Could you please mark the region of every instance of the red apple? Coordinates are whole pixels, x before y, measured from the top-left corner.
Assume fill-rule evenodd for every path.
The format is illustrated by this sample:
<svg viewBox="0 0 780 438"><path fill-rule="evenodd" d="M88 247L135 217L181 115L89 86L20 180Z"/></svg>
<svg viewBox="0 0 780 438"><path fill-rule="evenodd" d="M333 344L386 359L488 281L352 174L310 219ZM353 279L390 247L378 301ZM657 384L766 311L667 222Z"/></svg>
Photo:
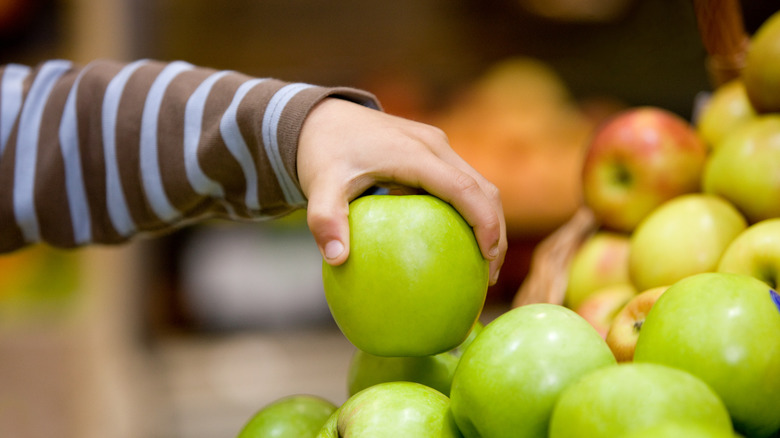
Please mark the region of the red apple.
<svg viewBox="0 0 780 438"><path fill-rule="evenodd" d="M576 311L581 316L592 325L603 338L606 338L609 329L616 315L636 294L636 289L630 284L620 284L603 288L594 293L584 301Z"/></svg>
<svg viewBox="0 0 780 438"><path fill-rule="evenodd" d="M633 297L618 313L614 318L606 336L606 341L619 363L632 361L638 337L647 315L650 310L656 301L666 290L668 286L663 286L646 290Z"/></svg>
<svg viewBox="0 0 780 438"><path fill-rule="evenodd" d="M643 217L663 202L682 194L698 191L707 148L690 123L673 113L656 107L639 107L620 113L598 129L589 146L585 157L583 169L583 182L584 200L605 227L626 232L632 231Z"/></svg>
<svg viewBox="0 0 780 438"><path fill-rule="evenodd" d="M564 304L568 307L575 310L594 292L605 287L630 282L628 265L629 239L628 234L600 231L589 237L577 250L572 259L568 269L567 288L565 294Z"/></svg>

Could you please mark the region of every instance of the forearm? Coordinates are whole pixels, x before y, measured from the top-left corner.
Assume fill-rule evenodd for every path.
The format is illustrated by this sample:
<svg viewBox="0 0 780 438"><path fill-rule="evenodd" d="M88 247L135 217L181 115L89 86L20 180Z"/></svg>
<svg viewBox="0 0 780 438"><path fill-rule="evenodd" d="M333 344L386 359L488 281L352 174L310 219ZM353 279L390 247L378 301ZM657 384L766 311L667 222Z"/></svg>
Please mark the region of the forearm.
<svg viewBox="0 0 780 438"><path fill-rule="evenodd" d="M7 251L41 240L62 248L94 243L118 243L144 232L161 232L207 216L222 215L237 219L253 219L276 216L305 205L296 172L297 143L302 123L312 106L328 95L338 95L371 106L377 106L371 95L348 89L325 88L250 77L237 73L199 68L183 63L138 62L129 64L99 61L82 68L63 62L45 63L33 70L8 66L2 71L0 97L0 250ZM15 82L23 84L19 94Z"/></svg>

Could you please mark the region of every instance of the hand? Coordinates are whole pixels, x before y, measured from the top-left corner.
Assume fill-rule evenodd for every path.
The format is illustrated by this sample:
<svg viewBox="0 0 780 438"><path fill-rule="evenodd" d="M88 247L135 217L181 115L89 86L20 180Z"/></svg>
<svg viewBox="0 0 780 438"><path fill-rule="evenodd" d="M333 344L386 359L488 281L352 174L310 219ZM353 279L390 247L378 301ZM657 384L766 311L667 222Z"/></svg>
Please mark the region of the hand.
<svg viewBox="0 0 780 438"><path fill-rule="evenodd" d="M308 199L307 218L309 227L326 262L332 265L342 264L349 255L349 239L348 220L349 202L369 188L376 185L409 187L423 190L453 205L473 228L483 256L490 261L490 285L495 284L507 249L506 229L502 205L497 188L478 173L452 150L444 133L438 128L394 116L341 99L327 98L318 104L309 114L303 125L298 146L298 176L303 192Z"/></svg>

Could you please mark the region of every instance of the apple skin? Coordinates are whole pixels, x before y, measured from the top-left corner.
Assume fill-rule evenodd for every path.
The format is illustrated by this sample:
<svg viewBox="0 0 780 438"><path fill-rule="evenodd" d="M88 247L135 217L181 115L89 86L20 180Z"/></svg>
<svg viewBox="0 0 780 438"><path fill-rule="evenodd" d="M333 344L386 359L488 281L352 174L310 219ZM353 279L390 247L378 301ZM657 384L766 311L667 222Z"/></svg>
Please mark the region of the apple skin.
<svg viewBox="0 0 780 438"><path fill-rule="evenodd" d="M702 178L703 191L722 196L736 206L751 223L780 216L780 150L780 114L762 115L743 124L723 140L720 145L708 158Z"/></svg>
<svg viewBox="0 0 780 438"><path fill-rule="evenodd" d="M635 288L630 284L621 284L606 287L597 291L584 301L575 312L581 316L592 325L603 338L605 338L614 319L618 313L637 293Z"/></svg>
<svg viewBox="0 0 780 438"><path fill-rule="evenodd" d="M630 282L628 266L629 237L625 234L605 231L601 230L587 238L577 250L571 260L568 270L567 287L564 298L564 305L576 310L589 295L595 291L604 287Z"/></svg>
<svg viewBox="0 0 780 438"><path fill-rule="evenodd" d="M777 432L780 427L780 335L780 309L773 299L773 291L763 282L747 275L726 273L702 273L684 279L672 285L657 301L647 316L637 343L634 361L659 363L685 370L707 382L718 394L728 408L737 431L749 437L765 437Z"/></svg>
<svg viewBox="0 0 780 438"><path fill-rule="evenodd" d="M559 395L565 387L593 369L617 364L605 342L591 325L573 311L563 306L544 303L537 303L513 308L486 325L462 356L454 376L451 391L451 408L457 424L465 437L493 438L498 437L546 437L550 414Z"/></svg>
<svg viewBox="0 0 780 438"><path fill-rule="evenodd" d="M589 146L584 159L582 175L584 201L605 228L626 232L631 232L647 214L663 202L680 195L699 191L701 175L707 153L707 147L690 123L673 113L656 107L637 107L620 113L608 121L598 129Z"/></svg>
<svg viewBox="0 0 780 438"><path fill-rule="evenodd" d="M337 438L341 437L362 438L394 438L398 437L417 438L461 438L462 436L452 417L449 398L432 388L413 382L385 382L370 387L350 397L325 423L317 438Z"/></svg>
<svg viewBox="0 0 780 438"><path fill-rule="evenodd" d="M760 26L751 39L742 76L745 82L748 95L753 106L761 113L780 112L780 60L780 11L772 15Z"/></svg>
<svg viewBox="0 0 780 438"><path fill-rule="evenodd" d="M752 225L736 237L732 243L726 249L719 262L717 271L749 275L763 281L776 290L780 287L780 218L768 219Z"/></svg>
<svg viewBox="0 0 780 438"><path fill-rule="evenodd" d="M373 195L359 198L350 204L349 220L350 232L350 256L342 265L332 266L323 261L323 281L326 299L334 319L347 339L360 350L379 356L422 356L438 354L453 349L465 339L478 319L486 298L489 270L488 261L482 257L472 229L453 207L438 198L428 195Z"/></svg>
<svg viewBox="0 0 780 438"><path fill-rule="evenodd" d="M731 431L732 424L725 406L714 391L702 380L684 371L663 365L633 362L620 364L596 370L586 375L563 391L551 417L549 438L567 438L571 437L606 438L621 437L664 422L673 421L685 421L704 422L720 430Z"/></svg>
<svg viewBox="0 0 780 438"><path fill-rule="evenodd" d="M637 341L646 317L656 300L667 290L667 285L646 290L634 296L628 302L617 314L614 318L607 332L606 341L618 362L629 362L633 360L634 353Z"/></svg>
<svg viewBox="0 0 780 438"><path fill-rule="evenodd" d="M420 383L433 388L449 397L453 375L462 354L484 327L481 322L477 322L465 341L453 350L431 356L393 357L375 356L360 350L356 350L350 363L347 380L348 394L353 395L362 390L379 383L394 381L408 381Z"/></svg>
<svg viewBox="0 0 780 438"><path fill-rule="evenodd" d="M620 438L718 438L736 438L739 436L732 431L716 427L704 422L680 421L673 421L671 422L664 422L654 426L636 431L623 436Z"/></svg>
<svg viewBox="0 0 780 438"><path fill-rule="evenodd" d="M637 228L631 236L629 259L629 270L632 282L639 291L661 286L668 286L687 276L703 272L715 271L721 255L737 235L747 228L747 221L734 206L717 196L698 193L680 196L665 203L652 212Z"/></svg>
<svg viewBox="0 0 780 438"><path fill-rule="evenodd" d="M236 438L258 438L309 437L314 438L332 413L336 411L337 406L329 401L314 395L299 394L286 397L273 402L258 411L244 426Z"/></svg>
<svg viewBox="0 0 780 438"><path fill-rule="evenodd" d="M716 88L701 111L696 122L696 130L711 150L717 148L726 136L747 121L751 120L757 116L756 112L748 98L744 83L741 79L734 79Z"/></svg>

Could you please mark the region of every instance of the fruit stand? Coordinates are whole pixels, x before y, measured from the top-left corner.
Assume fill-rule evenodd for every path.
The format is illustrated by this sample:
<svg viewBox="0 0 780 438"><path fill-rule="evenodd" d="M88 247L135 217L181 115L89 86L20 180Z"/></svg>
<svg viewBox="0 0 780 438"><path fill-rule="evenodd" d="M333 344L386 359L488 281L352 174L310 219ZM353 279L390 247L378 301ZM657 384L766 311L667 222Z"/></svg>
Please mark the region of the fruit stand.
<svg viewBox="0 0 780 438"><path fill-rule="evenodd" d="M601 29L654 24L630 14L660 7L655 1L612 0L582 14L583 2L526 0L364 2L331 5L350 22L378 22L381 32L327 32L334 24L321 19L324 6L315 2L231 2L212 19L221 26L212 41L192 44L204 18L211 20L214 7L208 0L169 0L141 6L169 18L153 54L269 71L309 80L289 46L272 39L232 37L231 26L245 26L265 37L249 12L272 11L283 19L263 17L262 24L296 41L313 41L284 28L295 16L323 39L305 49L325 81L345 81L376 90L387 111L442 127L455 151L500 188L510 247L498 284L489 285L489 267L468 224L451 205L425 194L364 196L350 203L351 256L343 266L324 265L301 212L265 224L198 224L168 235L110 248L86 248L68 253L37 247L0 259L0 436L174 438L293 436L307 438L447 437L632 438L653 437L780 438L780 207L780 10L748 34L738 0L684 0L695 22L702 75L667 79L669 96L698 86L703 75L712 85L691 99L684 95L648 104L650 91L622 100L609 98L603 88L588 95L589 73L622 63L624 54L646 66L657 53L601 52L575 88L569 82L588 61L574 61L561 42ZM568 76L533 56L515 53L534 44L478 47L481 59L458 33L477 36L542 35L536 43ZM486 11L504 11L509 5L540 15L529 28L513 34ZM312 56L330 46L352 46L369 66L358 78L356 56ZM428 76L428 84L397 65L406 57L395 46L413 46L410 57ZM282 58L278 65L245 54L256 49ZM624 87L642 89L642 78L620 78ZM605 32L588 42L596 46L621 33ZM664 38L643 45L677 42L668 28ZM413 25L402 33L394 19L401 17ZM442 102L434 110L419 102L425 98ZM127 41L114 55L132 56ZM569 27L555 20L580 19ZM116 0L114 18L125 3ZM672 65L681 59L654 60Z"/></svg>

